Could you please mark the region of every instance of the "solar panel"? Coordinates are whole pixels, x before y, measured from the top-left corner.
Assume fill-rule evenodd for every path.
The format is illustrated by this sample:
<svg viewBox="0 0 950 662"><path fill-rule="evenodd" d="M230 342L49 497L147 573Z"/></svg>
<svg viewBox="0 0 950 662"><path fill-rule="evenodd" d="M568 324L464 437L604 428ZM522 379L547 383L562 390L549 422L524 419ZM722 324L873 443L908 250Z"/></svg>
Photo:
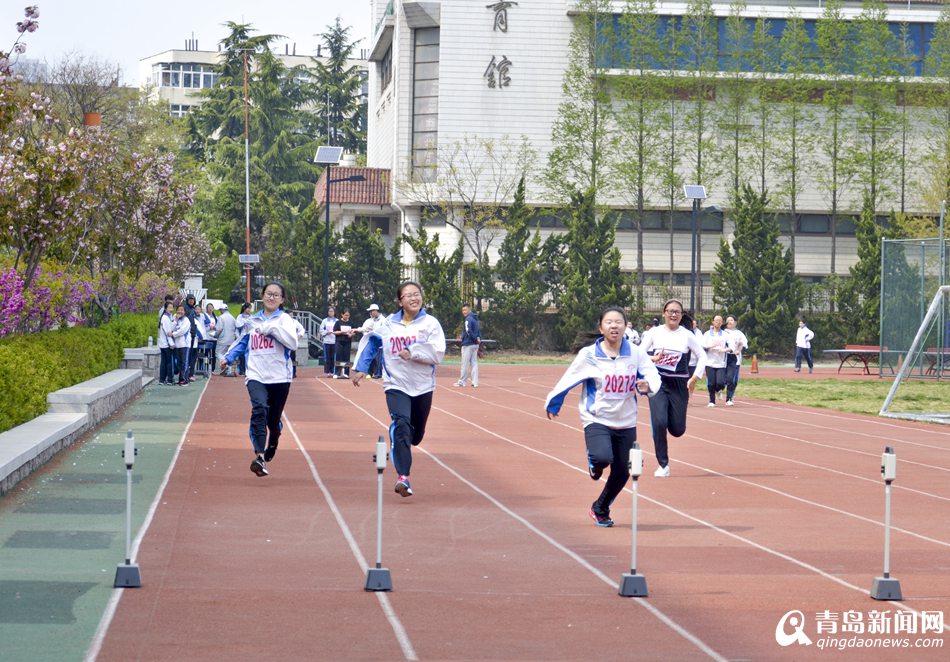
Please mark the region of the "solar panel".
<svg viewBox="0 0 950 662"><path fill-rule="evenodd" d="M314 159L314 163L319 164L324 164L337 165L340 161L343 151L343 147L331 146L319 146L316 155Z"/></svg>
<svg viewBox="0 0 950 662"><path fill-rule="evenodd" d="M689 199L697 199L702 200L707 198L705 187L701 185L684 185L684 191L685 197Z"/></svg>

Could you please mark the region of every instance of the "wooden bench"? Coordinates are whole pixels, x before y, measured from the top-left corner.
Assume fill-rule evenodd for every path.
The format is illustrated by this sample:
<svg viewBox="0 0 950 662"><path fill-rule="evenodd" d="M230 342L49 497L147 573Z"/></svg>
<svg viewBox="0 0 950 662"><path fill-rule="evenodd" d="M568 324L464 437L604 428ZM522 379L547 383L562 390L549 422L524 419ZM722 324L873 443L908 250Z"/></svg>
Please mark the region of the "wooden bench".
<svg viewBox="0 0 950 662"><path fill-rule="evenodd" d="M869 367L870 361L875 358L879 358L882 353L882 347L873 345L846 344L844 349L834 349L824 350L824 354L830 354L835 356L840 360L838 371L839 374L843 367L856 368L862 368L863 374L871 375ZM887 352L889 348L883 347L883 353Z"/></svg>

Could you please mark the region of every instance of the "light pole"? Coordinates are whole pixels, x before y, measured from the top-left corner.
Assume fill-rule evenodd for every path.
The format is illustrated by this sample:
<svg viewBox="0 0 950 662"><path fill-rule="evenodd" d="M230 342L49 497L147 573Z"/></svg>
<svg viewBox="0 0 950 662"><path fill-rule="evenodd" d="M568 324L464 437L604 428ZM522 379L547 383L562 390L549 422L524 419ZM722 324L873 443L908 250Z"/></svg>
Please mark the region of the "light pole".
<svg viewBox="0 0 950 662"><path fill-rule="evenodd" d="M325 233L323 287L323 310L328 309L329 293L329 272L330 218L330 192L331 184L352 181L364 181L365 177L361 175L353 175L332 180L332 165L338 165L343 151L343 147L327 146L320 146L314 159L314 163L326 165L325 216Z"/></svg>
<svg viewBox="0 0 950 662"><path fill-rule="evenodd" d="M706 191L704 186L700 185L684 185L684 196L692 201L691 232L691 262L690 285L690 313L695 316L696 312L696 283L697 277L696 270L697 252L698 248L697 244L698 216L700 201L706 199Z"/></svg>

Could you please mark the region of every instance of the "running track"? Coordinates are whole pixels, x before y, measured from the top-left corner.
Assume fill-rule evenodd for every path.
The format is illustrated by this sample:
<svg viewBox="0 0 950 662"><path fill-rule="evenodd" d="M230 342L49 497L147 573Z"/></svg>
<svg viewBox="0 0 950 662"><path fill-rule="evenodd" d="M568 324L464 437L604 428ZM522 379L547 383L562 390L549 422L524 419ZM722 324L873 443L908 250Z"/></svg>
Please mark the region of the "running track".
<svg viewBox="0 0 950 662"><path fill-rule="evenodd" d="M639 483L638 570L648 580L648 599L619 598L619 577L631 567L630 490L614 502L612 530L594 527L586 512L600 488L587 477L583 439L573 394L556 422L545 419L542 401L563 367L481 366L482 388L453 388L456 367L442 367L426 438L414 454L412 498L393 495L391 464L384 477L383 565L392 571L393 593L364 593L365 569L376 561L376 475L371 455L389 423L381 383L318 379L316 370L302 370L291 391L279 453L263 480L250 473L246 393L239 380L212 379L135 556L143 572L143 589L118 591L88 656L102 660L158 659L459 660L804 660L830 658L896 660L946 660L949 632L892 635L912 640L936 637L943 648L819 650L818 613L840 628L844 612L856 612L867 628L874 611L904 612L919 625L922 612L950 612L950 433L947 428L743 400L740 384L737 407L706 409L704 392L692 396L686 437L671 440L672 478L656 479L647 408L641 409L638 435L645 452L644 476ZM900 580L905 599L902 603L872 601L867 592L883 568L884 487L878 471L884 445L896 448L899 474L893 489L891 572ZM811 646L776 644L776 624L794 608L803 612Z"/></svg>

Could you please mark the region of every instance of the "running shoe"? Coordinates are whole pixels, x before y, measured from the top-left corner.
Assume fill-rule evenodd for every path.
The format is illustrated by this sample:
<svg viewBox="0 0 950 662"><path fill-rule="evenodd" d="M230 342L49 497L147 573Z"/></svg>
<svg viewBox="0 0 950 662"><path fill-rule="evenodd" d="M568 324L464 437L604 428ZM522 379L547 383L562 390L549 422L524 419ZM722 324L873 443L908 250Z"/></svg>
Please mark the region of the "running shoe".
<svg viewBox="0 0 950 662"><path fill-rule="evenodd" d="M463 387L466 385L462 382L456 382L454 385L457 387Z"/></svg>
<svg viewBox="0 0 950 662"><path fill-rule="evenodd" d="M258 455L252 462L250 466L250 470L258 476L261 477L268 475L270 475L266 467L266 463L262 456Z"/></svg>
<svg viewBox="0 0 950 662"><path fill-rule="evenodd" d="M734 406L734 404L733 400L727 400L725 404L726 406L730 406L728 407Z"/></svg>
<svg viewBox="0 0 950 662"><path fill-rule="evenodd" d="M590 461L588 467L591 479L596 481L600 479L603 473L603 467L595 467Z"/></svg>
<svg viewBox="0 0 950 662"><path fill-rule="evenodd" d="M278 445L278 440L275 439L270 441L263 455L264 462L268 462L272 461L276 453Z"/></svg>
<svg viewBox="0 0 950 662"><path fill-rule="evenodd" d="M613 520L608 516L604 515L600 515L595 513L592 508L589 512L589 515L596 525L602 527L612 527L614 524Z"/></svg>
<svg viewBox="0 0 950 662"><path fill-rule="evenodd" d="M710 402L707 404L707 408L713 408L716 406L714 402Z"/></svg>
<svg viewBox="0 0 950 662"><path fill-rule="evenodd" d="M394 491L404 497L410 497L413 493L410 483L409 477L404 475L399 475L395 486Z"/></svg>
<svg viewBox="0 0 950 662"><path fill-rule="evenodd" d="M670 477L670 469L668 465L664 467L659 467L654 473L654 477Z"/></svg>

